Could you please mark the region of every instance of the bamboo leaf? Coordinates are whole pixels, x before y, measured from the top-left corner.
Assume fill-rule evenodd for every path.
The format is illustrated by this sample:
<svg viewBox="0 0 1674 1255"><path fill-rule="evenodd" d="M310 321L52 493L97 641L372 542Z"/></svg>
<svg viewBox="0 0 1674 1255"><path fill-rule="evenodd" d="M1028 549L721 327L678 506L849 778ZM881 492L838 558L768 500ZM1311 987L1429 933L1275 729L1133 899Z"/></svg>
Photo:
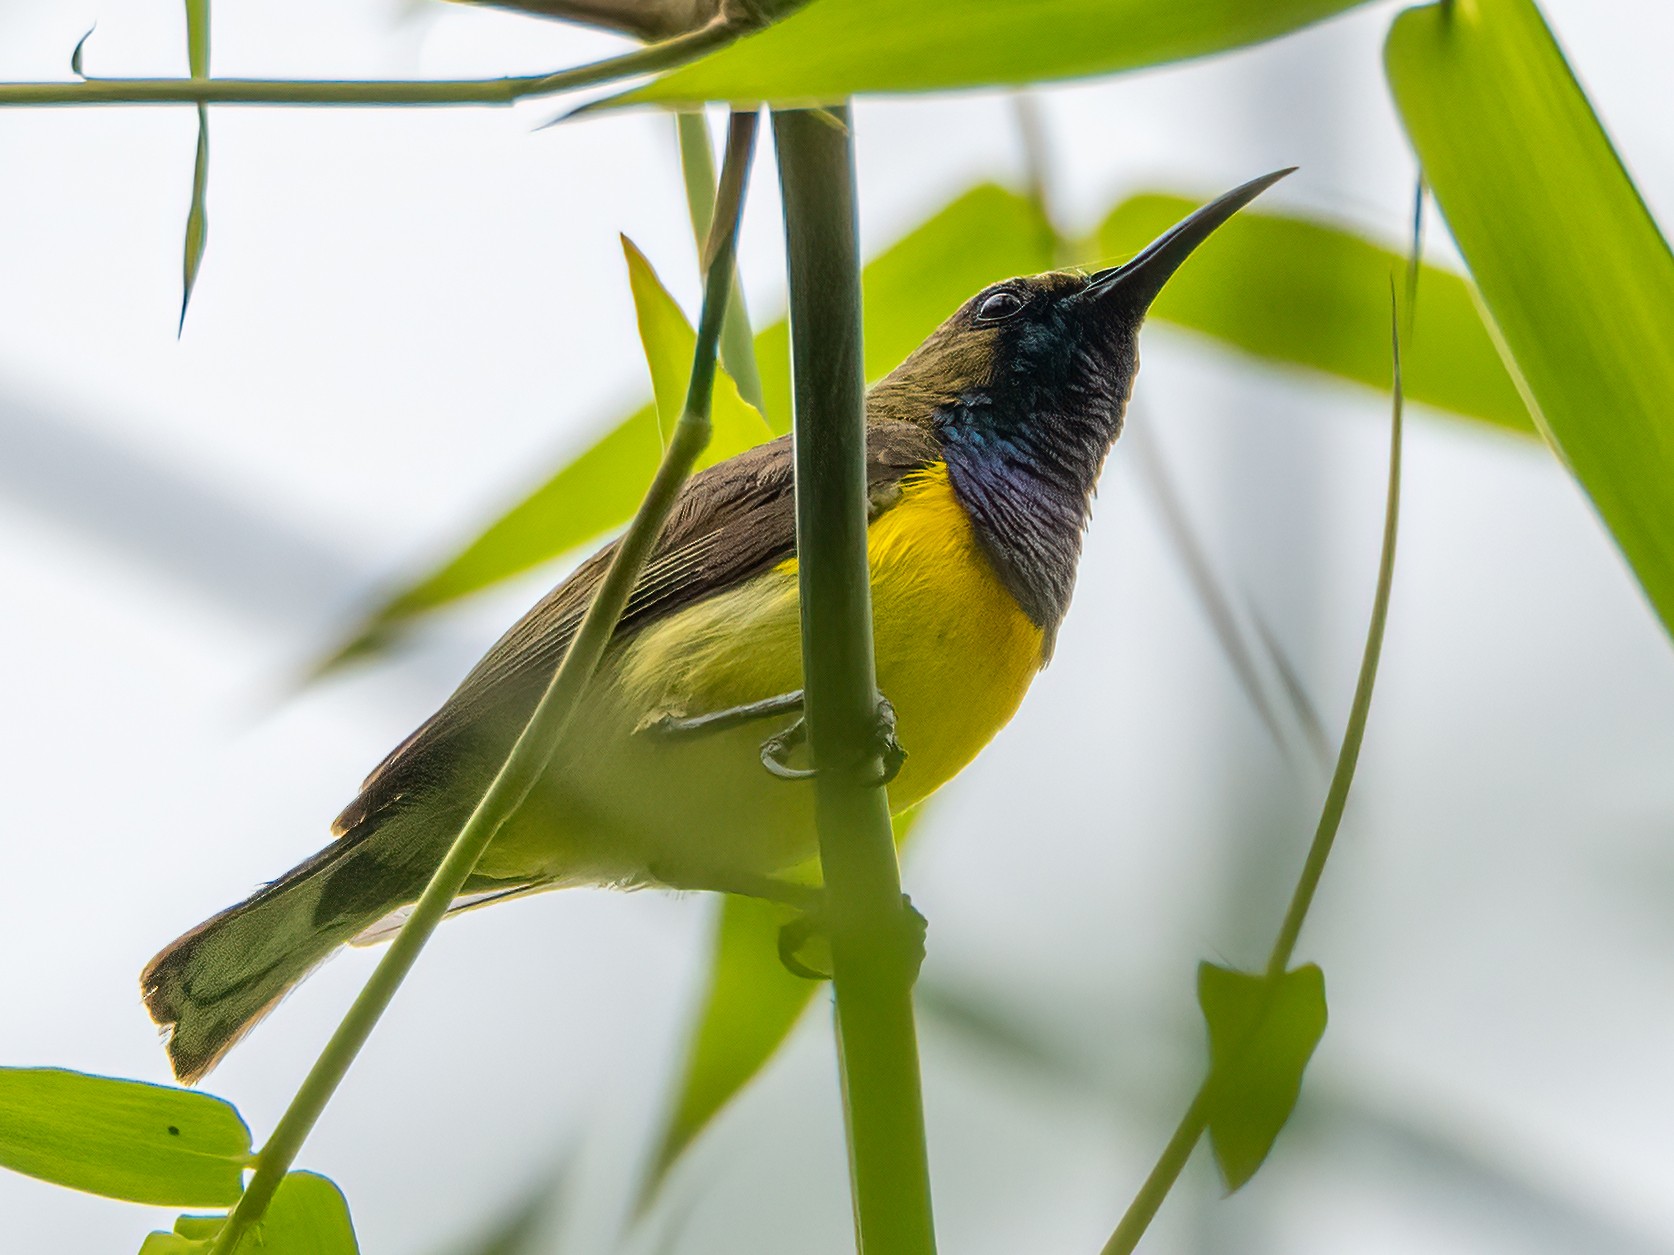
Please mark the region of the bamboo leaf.
<svg viewBox="0 0 1674 1255"><path fill-rule="evenodd" d="M659 443L656 406L650 404L628 415L487 527L451 559L394 594L367 617L348 642L316 667L315 675L389 647L405 623L574 550L627 521L657 466ZM1050 258L1039 212L1025 199L995 185L980 185L958 198L868 264L863 276L866 311L866 373L874 380L889 371L965 298L995 279L1047 268ZM756 336L756 350L768 424L775 434L788 430L791 411L788 328L782 319Z"/></svg>
<svg viewBox="0 0 1674 1255"><path fill-rule="evenodd" d="M0 1068L0 1166L61 1185L132 1202L186 1206L231 1205L242 1192L242 1172L251 1159L250 1132L231 1103L195 1091L48 1068Z"/></svg>
<svg viewBox="0 0 1674 1255"><path fill-rule="evenodd" d="M1229 1190L1236 1191L1255 1174L1296 1106L1304 1071L1327 1026L1323 972L1314 964L1303 965L1274 979L1203 963L1199 968L1198 998L1207 1026L1211 1064L1207 1118L1212 1148Z"/></svg>
<svg viewBox="0 0 1674 1255"><path fill-rule="evenodd" d="M1543 434L1586 491L1668 630L1674 632L1674 378L1674 257L1538 10L1529 0L1458 0L1451 4L1409 9L1396 19L1385 46L1386 71L1401 116L1444 217L1474 277L1511 361L1525 386Z"/></svg>
<svg viewBox="0 0 1674 1255"><path fill-rule="evenodd" d="M819 0L764 30L620 97L620 101L692 104L712 100L788 103L834 102L858 93L957 89L1083 77L1190 59L1275 38L1353 7L1362 0L1200 0L1186 5L1174 0L920 0L907 6L892 0Z"/></svg>
<svg viewBox="0 0 1674 1255"><path fill-rule="evenodd" d="M183 290L178 330L182 330L187 310L202 262L207 242L207 192L209 157L209 123L207 106L200 102L196 107L198 125L190 203L185 227L183 251ZM209 75L210 18L209 0L185 0L187 25L189 70L192 78L203 78ZM80 48L78 44L75 60L79 69Z"/></svg>
<svg viewBox="0 0 1674 1255"><path fill-rule="evenodd" d="M1307 368L1388 392L1391 381L1388 329L1389 279L1407 268L1405 255L1335 226L1281 213L1246 209L1223 226L1170 281L1152 307L1148 318L1173 323L1270 361ZM1523 434L1535 434L1528 412L1485 326L1468 279L1441 267L1420 267L1423 314L1403 352L1404 387L1409 399ZM1197 206L1199 201L1154 191L1125 200L1103 222L1097 236L1101 256L1127 256Z"/></svg>
<svg viewBox="0 0 1674 1255"><path fill-rule="evenodd" d="M641 251L624 235L621 240L626 256L640 334L652 382L660 433L665 447L683 412L697 335L672 295L668 292ZM758 409L743 400L734 381L718 366L711 401L712 438L699 463L699 469L735 455L772 437Z"/></svg>

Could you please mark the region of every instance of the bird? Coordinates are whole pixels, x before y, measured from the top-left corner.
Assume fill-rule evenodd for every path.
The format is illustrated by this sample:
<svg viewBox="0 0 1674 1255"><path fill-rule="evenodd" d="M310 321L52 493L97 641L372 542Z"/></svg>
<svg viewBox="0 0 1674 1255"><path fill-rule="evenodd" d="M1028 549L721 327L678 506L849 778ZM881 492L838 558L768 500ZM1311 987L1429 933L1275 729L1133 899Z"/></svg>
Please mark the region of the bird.
<svg viewBox="0 0 1674 1255"><path fill-rule="evenodd" d="M1011 718L1052 651L1072 595L1095 488L1122 426L1138 365L1138 333L1151 302L1190 253L1290 168L1249 181L1191 213L1123 264L1092 272L1060 270L993 283L969 299L866 395L867 539L878 685L905 756L891 756L890 812L914 806L962 770ZM687 480L566 733L534 789L490 843L452 908L460 910L544 890L583 885L719 891L805 904L817 842L808 769L796 767L802 673L791 437L781 437L723 461ZM293 987L343 944L380 936L416 900L540 699L610 561L614 542L579 565L496 642L437 710L381 761L331 827L335 839L312 857L167 945L143 970L141 991L179 1081L195 1084Z"/></svg>

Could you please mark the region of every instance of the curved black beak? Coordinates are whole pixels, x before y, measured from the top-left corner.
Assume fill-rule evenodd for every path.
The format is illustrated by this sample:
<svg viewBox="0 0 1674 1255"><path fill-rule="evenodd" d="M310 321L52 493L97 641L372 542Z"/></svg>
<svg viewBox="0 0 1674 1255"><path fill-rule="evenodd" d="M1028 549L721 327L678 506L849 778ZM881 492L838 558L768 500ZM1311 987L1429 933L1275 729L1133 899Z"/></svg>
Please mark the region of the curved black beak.
<svg viewBox="0 0 1674 1255"><path fill-rule="evenodd" d="M1102 300L1117 296L1125 309L1141 316L1185 259L1219 227L1266 189L1297 169L1290 167L1251 180L1203 206L1164 233L1125 264L1095 273L1080 296Z"/></svg>

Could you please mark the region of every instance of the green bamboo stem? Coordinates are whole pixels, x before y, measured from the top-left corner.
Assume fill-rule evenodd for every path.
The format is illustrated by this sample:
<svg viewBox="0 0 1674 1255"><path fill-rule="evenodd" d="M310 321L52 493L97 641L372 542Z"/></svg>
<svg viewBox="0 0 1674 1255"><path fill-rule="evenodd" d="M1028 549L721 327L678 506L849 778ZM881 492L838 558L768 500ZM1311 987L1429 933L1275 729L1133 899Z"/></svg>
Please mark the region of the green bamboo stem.
<svg viewBox="0 0 1674 1255"><path fill-rule="evenodd" d="M483 79L439 80L300 80L241 78L96 78L75 82L0 83L0 107L202 104L382 106L509 105L525 99L568 91L674 68L732 42L754 29L754 23L722 16L693 31L618 56L551 73Z"/></svg>
<svg viewBox="0 0 1674 1255"><path fill-rule="evenodd" d="M715 170L708 129L701 110L682 110L675 115L684 186L695 240L701 253L710 237L715 197ZM764 409L763 392L754 347L754 340L740 276L735 266L720 339L720 358L743 398L759 411Z"/></svg>
<svg viewBox="0 0 1674 1255"><path fill-rule="evenodd" d="M1271 1010L1271 993L1287 969L1341 824L1358 761L1380 661L1392 585L1399 518L1404 408L1398 324L1393 324L1394 308L1392 291L1392 349L1394 361L1394 393L1385 517L1376 592L1355 691L1328 793L1305 862L1265 967L1269 996L1230 1055L1239 1058L1253 1046ZM1131 1255L1178 1178L1208 1126L1209 1113L1219 1105L1222 1073L1212 1070L1199 1087L1161 1155L1104 1248L1101 1255Z"/></svg>
<svg viewBox="0 0 1674 1255"><path fill-rule="evenodd" d="M710 437L710 404L722 310L734 261L737 227L758 123L755 113L734 114L716 216L721 229L711 248L690 384L684 409L655 478L622 540L574 639L530 719L406 921L325 1048L258 1157L255 1175L217 1238L211 1255L230 1255L245 1232L261 1218L304 1141L421 951L499 828L519 806L542 774L613 634L627 600L681 490Z"/></svg>
<svg viewBox="0 0 1674 1255"><path fill-rule="evenodd" d="M839 1061L844 1096L858 1249L865 1255L933 1255L934 1241L912 991L919 955L917 934L902 895L885 789L878 785L877 700L868 566L861 310L852 138L846 108L836 111L841 125L801 110L773 113L786 227L794 379L797 533L802 621L805 701L831 945Z"/></svg>

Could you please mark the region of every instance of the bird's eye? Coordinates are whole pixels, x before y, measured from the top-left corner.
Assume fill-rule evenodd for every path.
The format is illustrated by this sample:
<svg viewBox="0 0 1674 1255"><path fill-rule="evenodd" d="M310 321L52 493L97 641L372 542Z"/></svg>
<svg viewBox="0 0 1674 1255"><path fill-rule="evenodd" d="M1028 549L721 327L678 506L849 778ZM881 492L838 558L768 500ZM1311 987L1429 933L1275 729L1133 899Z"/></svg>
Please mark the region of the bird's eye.
<svg viewBox="0 0 1674 1255"><path fill-rule="evenodd" d="M1000 289L986 296L981 302L977 311L977 320L983 322L997 322L1010 317L1021 311L1024 306L1023 300L1015 291L1008 289Z"/></svg>

